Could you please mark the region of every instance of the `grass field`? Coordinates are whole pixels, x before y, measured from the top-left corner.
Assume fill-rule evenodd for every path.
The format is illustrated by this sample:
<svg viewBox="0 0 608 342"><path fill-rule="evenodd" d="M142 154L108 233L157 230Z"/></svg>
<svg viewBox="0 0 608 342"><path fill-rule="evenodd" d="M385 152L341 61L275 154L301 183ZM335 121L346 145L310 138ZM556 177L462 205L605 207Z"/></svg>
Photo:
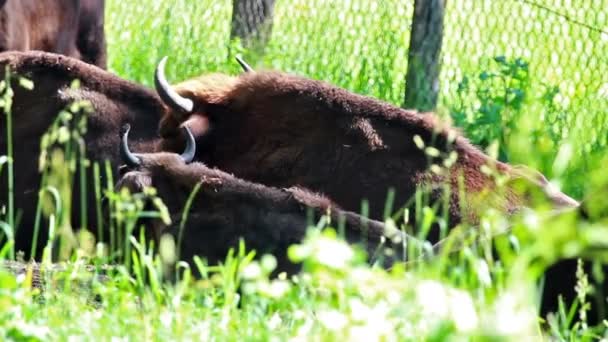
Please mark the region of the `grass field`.
<svg viewBox="0 0 608 342"><path fill-rule="evenodd" d="M598 260L606 260L608 222L601 217L588 223L570 215L551 217L533 210L512 222L513 232L496 240L499 258L492 254L491 241L474 239L506 226L506 218L488 212L477 232L458 253L386 271L364 264L358 253L329 234L312 233L304 244L291 250L293 257L304 262L306 272L294 279L268 279L275 262L271 255L254 262L246 251L235 251L220 268L199 265L205 276L201 281L164 285L162 263L135 240L132 269L122 268L106 283L94 282L92 293L79 287L83 259L74 258L67 271L51 276L44 297L28 289L28 276L15 277L0 269L0 334L3 340L117 340L340 340L443 340L457 338L492 340L538 339L593 340L606 335L607 324L588 327L579 305L543 322L537 317L538 297L537 283L544 269L561 258L591 255ZM500 158L537 167L568 194L591 201L598 213L607 208L598 192L608 187L606 144L608 137L608 77L606 73L608 35L571 22L578 21L608 31L608 0L598 0L576 8L557 0L538 1L570 17L570 21L519 0L464 0L450 2L446 13L439 113L462 127L472 141L495 152ZM263 56L249 55L236 44L228 45L231 1L191 0L108 0L106 14L110 70L123 77L151 86L154 67L162 56L169 55L168 78L177 81L206 72L240 72L231 56L243 52L255 68L278 69L325 81L400 105L403 95L413 1L382 0L277 0L273 36ZM588 292L584 275L580 275L579 293Z"/></svg>
<svg viewBox="0 0 608 342"><path fill-rule="evenodd" d="M467 113L466 131L474 142L483 144L498 138L510 152L510 161L534 166L551 177L560 179L565 190L579 196L583 194L585 177L578 178L591 167L589 154L601 154L607 143L608 79L600 70L608 61L608 33L599 33L519 1L467 0L448 7L446 14L439 112L447 117L449 112L462 111ZM288 71L327 81L357 92L402 104L413 1L355 1L291 0L277 3L273 37L263 57L251 56L249 61L255 67ZM169 55L168 74L176 81L211 71L237 73L239 68L230 56L242 52L228 44L231 9L230 2L184 0L171 2L137 0L128 5L110 1L108 7L110 68L122 76L151 86L154 67L162 56ZM509 90L501 83L503 79L481 81L478 75L499 73L502 66L492 61L499 55L511 60L520 58L528 64L527 81L509 87L525 93L519 107L497 103L496 98L504 98ZM568 16L600 29L607 26L606 1L602 0L575 11L559 1L541 2ZM552 164L560 148L572 150L570 162L562 168ZM494 98L483 101L475 94L481 90L488 90ZM465 76L469 81L470 90L457 92ZM503 129L507 124L518 127L521 134L515 134ZM493 108L489 113L480 114L482 104ZM527 153L531 149L538 153Z"/></svg>

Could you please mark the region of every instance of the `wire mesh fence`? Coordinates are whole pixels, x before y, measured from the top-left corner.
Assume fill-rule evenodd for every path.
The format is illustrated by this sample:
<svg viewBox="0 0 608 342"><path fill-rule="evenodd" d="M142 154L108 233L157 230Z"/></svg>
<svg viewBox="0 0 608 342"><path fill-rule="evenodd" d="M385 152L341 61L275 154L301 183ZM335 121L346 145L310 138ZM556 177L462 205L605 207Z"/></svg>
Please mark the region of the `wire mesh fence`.
<svg viewBox="0 0 608 342"><path fill-rule="evenodd" d="M286 0L182 1L169 2L136 0L130 3L110 1L107 11L111 67L122 75L148 83L155 63L162 55L169 54L174 59L169 71L178 79L210 71L236 72L238 68L230 56L242 53L254 67L282 70L328 81L356 92L372 96L403 106L407 88L420 88L410 81L413 70L424 75L434 62L439 76L429 87L437 91L436 112L455 121L475 143L485 146L496 140L500 143L499 158L532 164L550 175L576 174L588 167L588 154L601 154L608 141L608 75L604 71L608 62L608 0L585 1L557 0L464 0L454 1L432 0L423 1L373 0ZM256 30L259 23L266 23L263 52L235 38ZM423 87L413 93L420 99L435 104L434 93ZM259 20L234 20L233 8L239 8L238 13L264 16ZM424 34L412 51L411 33L419 24ZM415 6L443 7L441 16L436 11L416 13ZM413 50L422 57L412 69ZM235 29L235 23L241 23L240 31ZM439 42L440 53L433 53ZM535 151L535 158L529 158L530 151ZM161 15L145 16L152 11Z"/></svg>

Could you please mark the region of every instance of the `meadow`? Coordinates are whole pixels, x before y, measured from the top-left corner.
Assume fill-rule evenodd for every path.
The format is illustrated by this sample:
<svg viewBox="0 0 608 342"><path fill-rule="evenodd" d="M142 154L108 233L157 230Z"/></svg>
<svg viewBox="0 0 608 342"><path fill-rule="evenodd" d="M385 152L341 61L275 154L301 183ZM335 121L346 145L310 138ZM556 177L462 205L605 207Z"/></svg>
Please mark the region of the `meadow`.
<svg viewBox="0 0 608 342"><path fill-rule="evenodd" d="M605 262L608 227L601 192L608 189L608 175L605 171L608 131L608 79L602 71L608 62L608 26L608 0L595 1L588 7L572 7L569 2L554 0L541 3L568 16L569 20L522 1L464 0L450 3L446 11L438 114L460 127L472 141L503 160L534 166L566 193L593 204L594 218L585 221L574 215L549 215L541 208L527 211L522 217L506 218L494 212L485 213L478 228L461 226L451 235L461 243L457 253L442 253L422 262L400 266L388 271L365 264L359 250L351 248L334 235L332 230L313 225L305 242L290 249L292 259L303 263L305 272L293 278L269 276L277 261L271 256L256 257L243 246L233 252L221 266L208 266L202 259L197 265L204 279L193 281L187 265L179 264L183 280L171 286L162 281L168 276L164 262L172 256L156 256L134 237L130 264L113 273L109 282L97 282L83 269L86 262L102 263L93 245L76 252L64 271L49 275L44 295L28 288L31 278L26 274L16 277L0 269L0 335L5 340L289 340L442 340L451 339L502 340L529 339L594 340L607 337L608 322L591 328L585 318L589 278L599 275L577 273L580 301L546 320L538 318L539 283L546 268L561 259L582 256ZM241 53L254 68L282 70L329 82L350 90L400 105L403 97L413 1L379 0L293 0L277 2L272 37L263 55L250 54L236 42L229 43L231 1L191 0L162 1L156 0L106 1L106 29L110 70L119 76L152 86L154 68L162 56L168 56L167 73L173 83L206 72L240 73L232 57ZM508 226L512 229L493 240L487 238ZM428 220L442 220L429 208ZM82 282L92 282L91 289L82 289ZM2 248L0 257L8 257L8 248ZM5 158L0 157L0 177Z"/></svg>

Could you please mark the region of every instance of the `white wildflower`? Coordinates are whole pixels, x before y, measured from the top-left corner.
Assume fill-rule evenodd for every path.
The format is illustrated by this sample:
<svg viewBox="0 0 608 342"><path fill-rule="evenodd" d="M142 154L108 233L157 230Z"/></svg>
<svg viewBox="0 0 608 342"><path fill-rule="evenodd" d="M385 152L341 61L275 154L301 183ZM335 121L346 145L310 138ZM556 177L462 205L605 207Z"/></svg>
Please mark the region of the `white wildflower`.
<svg viewBox="0 0 608 342"><path fill-rule="evenodd" d="M416 288L416 298L421 308L423 317L429 316L438 319L444 319L448 314L448 308L446 304L448 301L447 293L443 285L435 281L422 281Z"/></svg>
<svg viewBox="0 0 608 342"><path fill-rule="evenodd" d="M350 329L349 334L350 336L349 341L360 341L385 340L394 335L395 327L389 316L389 309L385 304L381 303L373 307L367 306L360 302L356 305L354 301L355 306L351 306L354 315L356 307L363 313L359 315L362 319L359 325L353 325Z"/></svg>
<svg viewBox="0 0 608 342"><path fill-rule="evenodd" d="M312 320L306 320L304 324L297 329L297 331L296 336L290 339L290 342L306 342L310 340L310 339L309 335L313 325Z"/></svg>
<svg viewBox="0 0 608 342"><path fill-rule="evenodd" d="M244 267L241 275L243 279L250 280L256 279L260 278L262 274L262 270L260 266L257 262L252 262Z"/></svg>
<svg viewBox="0 0 608 342"><path fill-rule="evenodd" d="M327 329L333 331L340 331L348 324L348 320L346 316L339 312L335 310L325 310L318 312L317 317L318 321Z"/></svg>
<svg viewBox="0 0 608 342"><path fill-rule="evenodd" d="M290 286L288 282L284 280L273 280L270 284L267 290L266 294L275 299L278 299L282 297L290 290Z"/></svg>
<svg viewBox="0 0 608 342"><path fill-rule="evenodd" d="M425 146L423 139L418 135L415 135L413 138L413 140L415 144L419 149L423 149Z"/></svg>
<svg viewBox="0 0 608 342"><path fill-rule="evenodd" d="M308 315L302 310L295 310L292 314L292 318L295 320L302 320L306 318L307 318Z"/></svg>
<svg viewBox="0 0 608 342"><path fill-rule="evenodd" d="M440 155L440 151L437 148L433 147L427 147L425 150L425 152L428 156L433 157L437 157Z"/></svg>
<svg viewBox="0 0 608 342"><path fill-rule="evenodd" d="M276 329L281 326L282 322L282 320L278 313L275 313L270 319L268 322L268 327L273 330Z"/></svg>
<svg viewBox="0 0 608 342"><path fill-rule="evenodd" d="M599 96L605 99L608 99L608 83L606 83L602 85L599 90L598 93ZM608 34L606 34L606 37L608 37Z"/></svg>
<svg viewBox="0 0 608 342"><path fill-rule="evenodd" d="M314 250L314 255L316 260L321 264L334 269L342 269L346 267L352 259L354 255L353 250L345 243L338 240L323 237L317 240Z"/></svg>
<svg viewBox="0 0 608 342"><path fill-rule="evenodd" d="M472 299L468 293L458 290L452 289L450 295L450 309L451 317L458 331L463 332L469 332L474 330L478 325L478 317Z"/></svg>
<svg viewBox="0 0 608 342"><path fill-rule="evenodd" d="M210 322L208 321L201 321L201 322L195 325L193 330L200 336L200 340L204 341L206 340L210 340L210 332L211 334L210 326Z"/></svg>
<svg viewBox="0 0 608 342"><path fill-rule="evenodd" d="M492 281L488 265L486 261L484 260L478 260L476 270L477 276L480 283L487 287L491 287Z"/></svg>
<svg viewBox="0 0 608 342"><path fill-rule="evenodd" d="M448 288L436 281L423 281L416 289L416 298L421 308L422 320L419 325L422 330L427 329L442 320L452 320L459 331L466 332L473 330L478 326L478 317L472 299L469 294L460 290Z"/></svg>
<svg viewBox="0 0 608 342"><path fill-rule="evenodd" d="M172 324L173 320L173 316L171 312L167 311L164 311L160 314L159 319L162 325L166 328L170 328Z"/></svg>
<svg viewBox="0 0 608 342"><path fill-rule="evenodd" d="M538 230L540 221L538 216L535 211L531 210L528 210L524 209L524 213L523 218L526 227L532 231L534 231Z"/></svg>
<svg viewBox="0 0 608 342"><path fill-rule="evenodd" d="M25 336L30 337L37 340L42 340L42 341L50 339L51 330L46 326L37 325L21 320L16 321L12 323L13 327Z"/></svg>
<svg viewBox="0 0 608 342"><path fill-rule="evenodd" d="M507 293L502 295L495 301L493 309L495 314L490 315L489 320L484 326L493 327L493 331L500 335L509 336L520 334L524 334L526 335L533 332L534 330L536 319L534 312L521 303L516 296L511 293Z"/></svg>
<svg viewBox="0 0 608 342"><path fill-rule="evenodd" d="M260 264L262 268L262 269L269 273L273 271L277 266L277 262L276 258L272 255L267 254L261 257Z"/></svg>
<svg viewBox="0 0 608 342"><path fill-rule="evenodd" d="M355 298L350 300L351 316L351 318L355 321L360 322L364 322L367 320L370 315L370 308L366 305L360 300Z"/></svg>
<svg viewBox="0 0 608 342"><path fill-rule="evenodd" d="M397 305L401 300L401 296L399 292L397 291L391 290L386 293L386 298L387 302L393 305Z"/></svg>

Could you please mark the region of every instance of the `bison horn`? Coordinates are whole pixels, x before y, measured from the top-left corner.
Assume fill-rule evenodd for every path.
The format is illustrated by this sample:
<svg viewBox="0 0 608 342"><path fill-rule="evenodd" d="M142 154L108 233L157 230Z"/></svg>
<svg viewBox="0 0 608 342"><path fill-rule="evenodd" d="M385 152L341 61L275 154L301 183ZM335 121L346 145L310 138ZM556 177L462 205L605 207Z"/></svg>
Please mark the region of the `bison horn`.
<svg viewBox="0 0 608 342"><path fill-rule="evenodd" d="M235 58L242 68L243 68L244 72L254 72L253 68L250 67L241 57L237 56Z"/></svg>
<svg viewBox="0 0 608 342"><path fill-rule="evenodd" d="M124 132L122 136L120 148L120 153L123 160L127 165L129 167L137 167L141 165L140 159L136 156L129 150L128 143L128 134L130 130L130 125L124 125Z"/></svg>
<svg viewBox="0 0 608 342"><path fill-rule="evenodd" d="M193 100L183 97L173 90L167 81L165 75L164 71L167 58L166 56L161 59L155 71L155 87L158 94L164 103L174 110L184 113L191 113L193 109Z"/></svg>
<svg viewBox="0 0 608 342"><path fill-rule="evenodd" d="M194 158L196 150L196 143L193 135L191 131L188 126L184 126L182 129L184 130L187 137L186 147L183 153L180 155L186 164L191 163Z"/></svg>

